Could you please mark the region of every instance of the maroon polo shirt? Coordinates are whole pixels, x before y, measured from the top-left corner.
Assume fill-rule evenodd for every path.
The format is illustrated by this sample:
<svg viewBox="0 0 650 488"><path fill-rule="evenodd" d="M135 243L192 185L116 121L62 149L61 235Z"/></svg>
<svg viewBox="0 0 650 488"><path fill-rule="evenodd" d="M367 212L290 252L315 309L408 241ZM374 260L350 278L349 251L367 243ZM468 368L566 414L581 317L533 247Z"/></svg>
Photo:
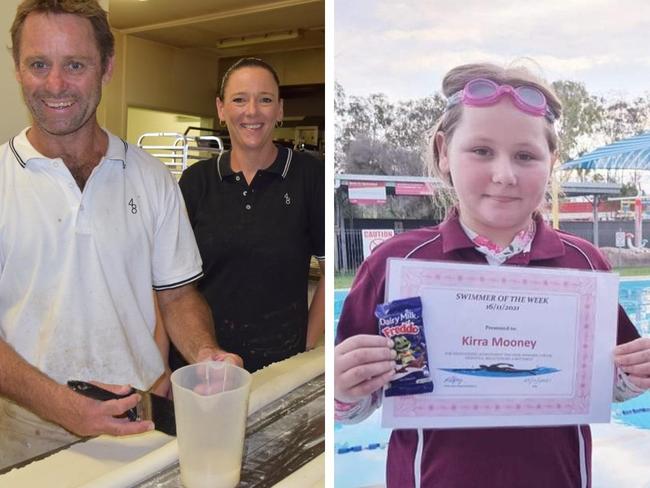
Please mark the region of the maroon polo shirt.
<svg viewBox="0 0 650 488"><path fill-rule="evenodd" d="M536 428L432 429L407 429L393 430L389 443L386 476L388 488L414 487L419 474L421 487L466 488L570 488L591 486L591 433L588 425ZM338 326L337 343L355 334L377 334L375 305L384 302L385 266L388 257L398 257L486 264L485 256L474 249L474 245L461 228L457 215L454 211L451 216L438 226L411 231L399 235L380 245L361 266L343 307ZM536 218L537 230L530 252L518 254L507 261L505 265L606 270L611 268L598 249L583 239L551 228L540 218ZM624 343L639 337L638 332L619 305L618 328L618 343ZM417 447L421 441L421 455Z"/></svg>

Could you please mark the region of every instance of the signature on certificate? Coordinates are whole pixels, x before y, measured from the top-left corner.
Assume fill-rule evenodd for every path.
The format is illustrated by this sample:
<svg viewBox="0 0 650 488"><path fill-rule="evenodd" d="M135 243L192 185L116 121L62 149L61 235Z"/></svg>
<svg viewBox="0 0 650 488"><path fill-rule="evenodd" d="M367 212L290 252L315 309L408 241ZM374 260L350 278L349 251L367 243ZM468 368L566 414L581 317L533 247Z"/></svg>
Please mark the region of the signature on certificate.
<svg viewBox="0 0 650 488"><path fill-rule="evenodd" d="M551 379L552 378L546 377L528 377L523 380L524 382L528 384L533 388L538 388L541 384L546 383L550 383Z"/></svg>
<svg viewBox="0 0 650 488"><path fill-rule="evenodd" d="M443 382L447 385L452 386L459 385L463 383L463 378L453 375L446 377Z"/></svg>

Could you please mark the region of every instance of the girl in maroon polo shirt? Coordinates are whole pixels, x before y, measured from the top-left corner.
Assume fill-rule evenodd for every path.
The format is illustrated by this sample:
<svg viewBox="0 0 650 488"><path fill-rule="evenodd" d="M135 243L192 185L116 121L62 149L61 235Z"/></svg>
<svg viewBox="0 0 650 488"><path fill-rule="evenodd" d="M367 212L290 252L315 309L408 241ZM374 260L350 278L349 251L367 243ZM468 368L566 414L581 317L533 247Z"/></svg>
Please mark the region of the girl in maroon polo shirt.
<svg viewBox="0 0 650 488"><path fill-rule="evenodd" d="M611 268L596 247L584 240L550 228L538 213L556 157L558 139L555 124L561 113L561 104L551 87L524 68L502 68L488 64L471 64L452 69L443 79L443 91L449 102L433 133L432 173L448 184L458 199L444 223L436 227L403 233L380 246L361 266L340 316L335 354L335 391L337 420L358 423L380 405L382 389L395 374L395 351L391 340L376 334L377 323L373 313L377 304L384 302L385 259L393 257L504 264L607 270ZM393 431L389 445L386 476L388 487L525 487L530 488L591 487L591 437L588 425L537 428L431 429L402 429ZM615 353L617 376L614 394L616 401L633 397L650 388L650 339L641 339L624 311L619 306L618 343Z"/></svg>

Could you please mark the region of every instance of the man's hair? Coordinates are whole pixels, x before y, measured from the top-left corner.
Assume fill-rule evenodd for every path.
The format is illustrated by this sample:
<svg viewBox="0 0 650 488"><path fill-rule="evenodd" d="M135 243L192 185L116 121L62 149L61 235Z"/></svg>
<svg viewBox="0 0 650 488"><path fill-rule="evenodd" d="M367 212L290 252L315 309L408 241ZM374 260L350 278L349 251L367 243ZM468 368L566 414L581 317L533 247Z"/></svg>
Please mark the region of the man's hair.
<svg viewBox="0 0 650 488"><path fill-rule="evenodd" d="M108 61L114 54L114 38L109 26L107 15L99 4L97 0L24 0L17 8L16 15L10 30L12 42L12 53L15 64L19 65L20 53L20 45L22 30L25 20L30 13L61 14L72 14L88 19L91 23L101 58L102 70L106 69Z"/></svg>

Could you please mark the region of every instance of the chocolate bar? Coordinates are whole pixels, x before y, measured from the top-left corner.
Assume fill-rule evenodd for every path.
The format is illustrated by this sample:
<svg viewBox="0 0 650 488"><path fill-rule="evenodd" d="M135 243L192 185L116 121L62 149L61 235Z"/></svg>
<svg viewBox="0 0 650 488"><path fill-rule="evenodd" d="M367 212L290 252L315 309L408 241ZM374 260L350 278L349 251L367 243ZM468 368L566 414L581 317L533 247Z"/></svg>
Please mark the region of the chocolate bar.
<svg viewBox="0 0 650 488"><path fill-rule="evenodd" d="M397 354L396 361L396 376L385 390L385 396L397 396L433 392L433 384L430 375L426 347L426 340L423 328L422 305L420 297L411 297L377 305L375 310L380 334L393 340Z"/></svg>

